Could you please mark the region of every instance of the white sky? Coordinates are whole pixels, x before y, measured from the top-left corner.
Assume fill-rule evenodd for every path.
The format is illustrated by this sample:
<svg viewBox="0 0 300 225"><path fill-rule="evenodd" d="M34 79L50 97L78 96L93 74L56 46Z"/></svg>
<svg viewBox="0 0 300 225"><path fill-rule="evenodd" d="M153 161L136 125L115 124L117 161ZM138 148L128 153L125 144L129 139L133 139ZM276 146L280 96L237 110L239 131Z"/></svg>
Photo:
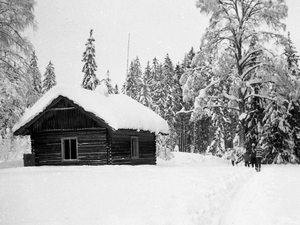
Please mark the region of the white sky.
<svg viewBox="0 0 300 225"><path fill-rule="evenodd" d="M97 69L96 74L99 79L106 78L106 71L109 70L113 84L118 83L119 87L124 83L127 63L127 54L128 36L130 32L130 41L129 62L138 56L141 62L143 71L147 62L157 57L162 63L167 52L174 64L182 61L184 54L188 52L192 46L198 51L201 37L208 24L208 17L201 15L195 4L195 0L91 0L85 1L75 0L37 0L37 5L34 12L38 23L38 30L26 32L35 48L38 59L38 66L43 76L50 59L54 65L58 84L80 85L83 78L82 68L83 66L82 57L89 34L90 29L94 29L93 36L95 40ZM289 17L287 21L287 31L291 32L292 40L300 53L300 41L298 23L300 21L299 0L286 0L289 7Z"/></svg>

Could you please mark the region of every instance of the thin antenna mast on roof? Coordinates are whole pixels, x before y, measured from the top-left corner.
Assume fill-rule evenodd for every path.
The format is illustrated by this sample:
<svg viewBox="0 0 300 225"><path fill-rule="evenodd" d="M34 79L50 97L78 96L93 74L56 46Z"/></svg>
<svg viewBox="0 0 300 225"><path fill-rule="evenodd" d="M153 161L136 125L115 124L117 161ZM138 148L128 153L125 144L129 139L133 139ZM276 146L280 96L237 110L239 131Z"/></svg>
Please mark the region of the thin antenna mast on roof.
<svg viewBox="0 0 300 225"><path fill-rule="evenodd" d="M124 89L126 95L127 78L128 72L129 57L129 53L130 41L130 32L128 35L128 39L127 54L127 64L126 71L125 86L125 91Z"/></svg>

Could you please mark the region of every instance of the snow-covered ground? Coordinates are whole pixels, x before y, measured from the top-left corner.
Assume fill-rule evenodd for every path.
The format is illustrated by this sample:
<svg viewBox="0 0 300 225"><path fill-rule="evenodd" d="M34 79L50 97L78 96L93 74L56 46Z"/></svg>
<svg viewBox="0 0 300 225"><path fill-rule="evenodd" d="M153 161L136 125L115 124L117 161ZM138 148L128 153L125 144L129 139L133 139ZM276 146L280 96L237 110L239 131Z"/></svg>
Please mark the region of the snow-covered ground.
<svg viewBox="0 0 300 225"><path fill-rule="evenodd" d="M229 206L229 209L225 210L224 215L219 224L222 225L279 225L300 225L300 169L299 165L280 165L264 166L263 164L262 172L257 174L243 184L243 186L234 196Z"/></svg>
<svg viewBox="0 0 300 225"><path fill-rule="evenodd" d="M107 224L154 225L158 224L179 225L199 224L208 225L254 224L259 225L288 224L300 224L300 191L300 167L296 165L278 166L267 166L263 165L261 173L257 173L253 168L246 168L242 165L235 167L230 166L227 161L209 156L185 153L174 153L175 158L167 162L159 160L157 166L107 166L33 167L16 167L18 163L7 164L0 163L0 203L0 224Z"/></svg>

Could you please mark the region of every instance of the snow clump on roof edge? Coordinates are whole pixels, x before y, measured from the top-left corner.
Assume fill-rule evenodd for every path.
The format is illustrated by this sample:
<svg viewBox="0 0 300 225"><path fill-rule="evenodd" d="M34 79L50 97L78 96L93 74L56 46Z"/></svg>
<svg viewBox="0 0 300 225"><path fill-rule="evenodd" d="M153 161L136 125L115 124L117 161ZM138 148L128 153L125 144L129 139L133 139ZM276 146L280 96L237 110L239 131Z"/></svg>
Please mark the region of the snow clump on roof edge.
<svg viewBox="0 0 300 225"><path fill-rule="evenodd" d="M95 92L103 95L107 97L109 96L108 90L107 86L103 83L102 83L96 87L94 91Z"/></svg>

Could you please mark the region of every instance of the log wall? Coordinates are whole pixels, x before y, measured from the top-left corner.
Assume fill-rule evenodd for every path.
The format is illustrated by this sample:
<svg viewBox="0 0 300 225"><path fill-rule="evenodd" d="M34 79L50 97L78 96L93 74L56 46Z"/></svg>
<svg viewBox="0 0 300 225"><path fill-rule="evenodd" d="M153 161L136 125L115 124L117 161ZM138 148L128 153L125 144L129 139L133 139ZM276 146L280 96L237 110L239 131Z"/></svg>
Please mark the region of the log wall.
<svg viewBox="0 0 300 225"><path fill-rule="evenodd" d="M110 164L125 164L132 165L147 164L156 165L156 149L155 134L153 133L140 131L140 132L129 130L119 130L111 133L111 149L109 161ZM136 136L139 140L139 159L131 159L131 136Z"/></svg>
<svg viewBox="0 0 300 225"><path fill-rule="evenodd" d="M110 127L106 126L105 122L87 113L81 108L62 96L58 99L43 112L40 117L33 121L29 128L31 134L32 148L32 153L35 153L35 159L36 165L83 165L126 164L130 165L149 164L156 164L156 142L154 133L142 131L138 132L133 130L122 130L112 131ZM63 160L62 147L62 138L76 138L78 147L77 152L78 156L76 160ZM138 137L139 143L139 158L135 159L131 158L131 139L132 135Z"/></svg>
<svg viewBox="0 0 300 225"><path fill-rule="evenodd" d="M41 165L102 165L107 164L108 156L107 141L106 136L107 130L104 128L100 129L86 130L54 131L34 132L31 134L32 146L33 153L35 153L36 159L36 165L40 166ZM71 138L76 136L78 143L78 159L74 161L63 160L62 155L62 149L61 142L62 138Z"/></svg>

